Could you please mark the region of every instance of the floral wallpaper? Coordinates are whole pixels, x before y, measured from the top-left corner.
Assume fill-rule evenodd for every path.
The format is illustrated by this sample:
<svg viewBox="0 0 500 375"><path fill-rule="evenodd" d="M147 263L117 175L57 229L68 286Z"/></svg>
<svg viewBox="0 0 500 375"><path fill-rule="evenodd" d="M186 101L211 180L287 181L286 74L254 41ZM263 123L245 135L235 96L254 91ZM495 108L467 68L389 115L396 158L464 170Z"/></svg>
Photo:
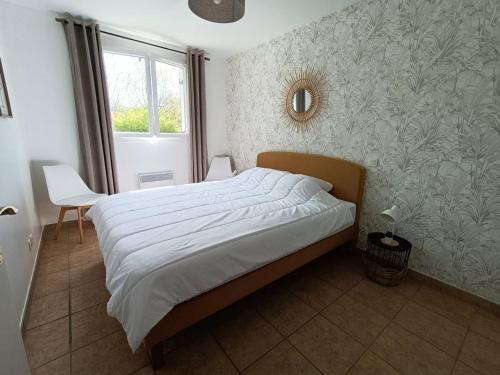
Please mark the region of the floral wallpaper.
<svg viewBox="0 0 500 375"><path fill-rule="evenodd" d="M496 0L374 0L361 2L227 60L227 114L229 147L239 171L254 166L257 153L268 150L288 150L329 155L356 161L367 168L366 194L362 214L360 247L365 246L366 232L388 229L377 214L396 203L406 213L397 233L413 242L411 268L500 304L500 2ZM280 90L286 77L300 66L316 67L326 74L326 107L316 125L308 131L298 133L280 119Z"/></svg>

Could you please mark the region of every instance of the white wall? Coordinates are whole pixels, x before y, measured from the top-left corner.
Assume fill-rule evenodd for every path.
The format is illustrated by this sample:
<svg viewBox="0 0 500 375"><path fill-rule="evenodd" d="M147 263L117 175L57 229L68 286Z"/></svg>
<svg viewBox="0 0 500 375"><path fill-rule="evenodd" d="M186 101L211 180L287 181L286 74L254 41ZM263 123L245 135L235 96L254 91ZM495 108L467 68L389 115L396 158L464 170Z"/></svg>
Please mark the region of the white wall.
<svg viewBox="0 0 500 375"><path fill-rule="evenodd" d="M168 138L145 138L125 137L115 136L115 150L118 173L119 187L121 192L139 189L137 175L141 173L164 171L174 171L175 184L184 184L189 182L189 140L188 136L183 136Z"/></svg>
<svg viewBox="0 0 500 375"><path fill-rule="evenodd" d="M0 207L4 206L13 205L19 209L19 213L14 216L0 216L0 246L5 258L5 264L0 267L5 267L13 299L15 316L20 322L22 315L36 257L37 249L41 236L41 226L38 220L33 200L33 195L31 190L29 161L26 154L22 140L22 130L19 120L0 118ZM17 93L13 86L11 78L8 72L12 62L5 58L2 58L11 99L15 100ZM29 249L28 242L29 235L33 234L34 242L32 250ZM0 45L0 55L5 56L3 49ZM14 103L12 108L16 110Z"/></svg>
<svg viewBox="0 0 500 375"><path fill-rule="evenodd" d="M16 320L21 318L36 256L36 250L30 251L27 241L31 233L34 238L36 247L41 235L41 228L35 208L30 180L30 165L25 145L23 141L24 131L22 117L17 116L20 106L19 99L23 96L16 84L16 77L14 72L17 61L7 53L8 37L5 26L10 15L9 6L0 1L0 55L3 65L13 110L16 116L14 118L0 118L0 206L13 205L20 210L18 215L0 217L0 246L5 257L4 266L12 293Z"/></svg>
<svg viewBox="0 0 500 375"><path fill-rule="evenodd" d="M226 98L225 82L226 76L226 71L225 60L211 56L211 61L205 63L206 71L206 90L207 122L207 142L209 161L214 156L228 153L225 116L226 110L225 106Z"/></svg>
<svg viewBox="0 0 500 375"><path fill-rule="evenodd" d="M0 1L2 22L0 27L5 43L3 57L10 62L8 72L13 93L12 101L15 108L15 120L18 126L22 128L23 134L22 140L25 146L30 164L31 175L35 201L42 224L54 222L57 218L57 209L48 201L41 165L45 163L66 163L80 171L79 150L70 67L64 33L60 24L54 21L55 14L47 12L37 11Z"/></svg>

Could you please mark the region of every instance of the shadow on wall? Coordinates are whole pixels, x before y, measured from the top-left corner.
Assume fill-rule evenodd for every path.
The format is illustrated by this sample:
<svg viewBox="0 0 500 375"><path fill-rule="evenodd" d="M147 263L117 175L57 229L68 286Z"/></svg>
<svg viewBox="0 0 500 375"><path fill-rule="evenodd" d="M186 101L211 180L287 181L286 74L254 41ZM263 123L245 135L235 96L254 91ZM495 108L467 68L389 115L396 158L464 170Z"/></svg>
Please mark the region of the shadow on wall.
<svg viewBox="0 0 500 375"><path fill-rule="evenodd" d="M52 224L57 222L59 211L57 207L50 202L47 187L42 166L59 165L63 163L53 160L32 160L30 163L30 169L35 206L42 225ZM71 221L77 219L76 214L72 210L66 214L64 221Z"/></svg>

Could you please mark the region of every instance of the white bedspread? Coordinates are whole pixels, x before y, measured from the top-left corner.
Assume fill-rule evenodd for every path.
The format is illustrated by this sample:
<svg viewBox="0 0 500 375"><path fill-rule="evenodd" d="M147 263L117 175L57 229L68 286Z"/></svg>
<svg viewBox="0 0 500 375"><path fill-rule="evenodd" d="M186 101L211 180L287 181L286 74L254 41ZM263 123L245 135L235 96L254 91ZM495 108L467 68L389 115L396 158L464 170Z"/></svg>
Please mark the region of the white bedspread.
<svg viewBox="0 0 500 375"><path fill-rule="evenodd" d="M122 193L101 199L88 213L95 225L106 268L106 285L111 295L108 305L108 313L122 323L132 350L136 350L150 329L176 305L248 272L287 255L354 224L355 208L353 204L339 200L324 191L309 178L271 169L254 168L228 180Z"/></svg>

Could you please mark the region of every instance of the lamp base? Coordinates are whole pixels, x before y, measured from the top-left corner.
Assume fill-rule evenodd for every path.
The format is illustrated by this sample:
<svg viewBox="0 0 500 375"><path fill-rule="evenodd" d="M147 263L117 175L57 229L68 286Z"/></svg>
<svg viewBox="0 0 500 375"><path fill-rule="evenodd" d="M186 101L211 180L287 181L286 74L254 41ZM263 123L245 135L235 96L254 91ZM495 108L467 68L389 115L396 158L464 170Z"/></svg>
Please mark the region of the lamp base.
<svg viewBox="0 0 500 375"><path fill-rule="evenodd" d="M399 245L399 242L390 237L385 237L380 240L383 244L394 247Z"/></svg>

